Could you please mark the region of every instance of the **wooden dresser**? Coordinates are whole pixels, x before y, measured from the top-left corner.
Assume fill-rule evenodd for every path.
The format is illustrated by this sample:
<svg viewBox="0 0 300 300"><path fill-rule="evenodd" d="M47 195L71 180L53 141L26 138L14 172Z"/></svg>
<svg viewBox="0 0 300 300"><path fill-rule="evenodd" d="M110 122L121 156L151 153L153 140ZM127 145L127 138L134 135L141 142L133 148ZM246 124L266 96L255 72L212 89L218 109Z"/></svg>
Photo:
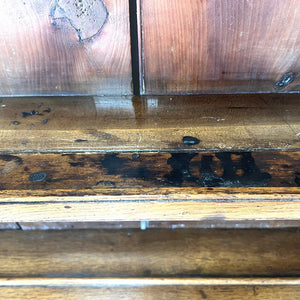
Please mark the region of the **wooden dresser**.
<svg viewBox="0 0 300 300"><path fill-rule="evenodd" d="M0 14L0 126L0 264L0 299L262 299L300 299L300 76L300 2L295 0L41 0L2 0Z"/></svg>

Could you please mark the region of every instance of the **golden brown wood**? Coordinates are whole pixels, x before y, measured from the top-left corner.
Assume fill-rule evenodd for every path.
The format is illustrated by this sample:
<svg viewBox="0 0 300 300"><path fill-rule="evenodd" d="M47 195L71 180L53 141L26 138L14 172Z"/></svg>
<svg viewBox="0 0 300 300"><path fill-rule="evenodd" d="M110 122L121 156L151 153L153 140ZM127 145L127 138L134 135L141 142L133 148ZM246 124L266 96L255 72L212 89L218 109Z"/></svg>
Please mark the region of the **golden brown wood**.
<svg viewBox="0 0 300 300"><path fill-rule="evenodd" d="M299 11L300 5L298 0L243 0L239 1L233 0L160 0L142 0L141 5L141 45L142 49L141 60L143 71L141 75L142 87L142 92L148 94L189 93L226 93L249 92L276 92L299 91L299 48L300 42L299 37L300 25Z"/></svg>
<svg viewBox="0 0 300 300"><path fill-rule="evenodd" d="M8 281L2 280L0 283L4 286L0 288L0 293L7 299L68 299L137 299L214 299L247 300L258 299L262 300L277 299L285 299L298 300L300 295L299 280L295 279L223 279L219 280L209 279L168 279L164 278L143 280L129 279L100 279L96 280L90 279L72 279L64 280L56 278L51 280L39 279L22 280L18 279Z"/></svg>
<svg viewBox="0 0 300 300"><path fill-rule="evenodd" d="M47 0L29 1L18 1L4 0L1 2L0 21L1 30L0 37L2 42L0 48L0 95L72 95L76 94L83 95L110 95L131 94L131 60L129 26L129 15L128 0L106 0L104 7L102 0L94 1L71 1L62 0L54 1Z"/></svg>
<svg viewBox="0 0 300 300"><path fill-rule="evenodd" d="M167 277L212 276L216 277L257 276L299 276L300 233L298 229L280 230L195 230L190 229L170 230L149 230L143 231L135 229L118 229L116 230L89 230L55 231L0 231L1 242L0 247L1 278L30 277L129 277Z"/></svg>
<svg viewBox="0 0 300 300"><path fill-rule="evenodd" d="M59 98L1 98L0 113L1 138L0 151L5 153L10 152L90 152L113 151L117 152L142 151L224 150L269 149L300 149L299 100L297 95L213 95L209 96L175 96L136 98L107 97ZM183 144L183 136L197 137L201 142L197 145L191 146ZM21 116L22 111L26 113L37 110L38 115Z"/></svg>

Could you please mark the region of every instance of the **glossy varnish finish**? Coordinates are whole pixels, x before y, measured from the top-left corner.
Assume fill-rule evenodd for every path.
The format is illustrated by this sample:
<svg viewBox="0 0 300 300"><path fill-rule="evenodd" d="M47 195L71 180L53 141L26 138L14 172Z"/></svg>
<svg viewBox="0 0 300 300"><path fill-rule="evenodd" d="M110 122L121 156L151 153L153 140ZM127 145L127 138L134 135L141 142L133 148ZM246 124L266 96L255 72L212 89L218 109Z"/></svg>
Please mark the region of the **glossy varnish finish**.
<svg viewBox="0 0 300 300"><path fill-rule="evenodd" d="M1 136L0 151L4 154L12 153L53 152L126 152L141 151L146 152L223 151L282 150L296 150L300 149L299 102L299 95L225 95L195 96L129 97L89 97L65 98L61 97L45 98L4 98L0 100L0 116ZM187 143L185 137L189 137L199 140L199 143Z"/></svg>
<svg viewBox="0 0 300 300"><path fill-rule="evenodd" d="M0 95L54 95L61 94L68 95L77 94L110 95L131 94L131 65L128 0L107 0L104 5L102 0L92 1L67 1L63 0L53 1L34 0L22 1L3 0L1 4L0 17L0 25L2 29L0 33L1 44L0 49Z"/></svg>
<svg viewBox="0 0 300 300"><path fill-rule="evenodd" d="M143 71L141 75L143 92L147 94L176 93L201 93L274 92L299 91L299 86L298 74L300 70L299 59L300 3L296 0L240 0L172 0L142 0L141 5L141 45L142 49L141 60Z"/></svg>

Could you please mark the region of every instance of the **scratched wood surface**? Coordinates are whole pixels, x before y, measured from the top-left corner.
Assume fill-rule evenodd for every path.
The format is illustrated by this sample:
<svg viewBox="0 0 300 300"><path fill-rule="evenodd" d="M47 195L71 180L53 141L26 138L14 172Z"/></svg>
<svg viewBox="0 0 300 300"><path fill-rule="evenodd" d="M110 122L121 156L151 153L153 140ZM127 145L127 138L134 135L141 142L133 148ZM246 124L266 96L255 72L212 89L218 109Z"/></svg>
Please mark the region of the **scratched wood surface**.
<svg viewBox="0 0 300 300"><path fill-rule="evenodd" d="M0 282L0 294L7 299L40 299L44 300L55 299L64 299L68 300L79 299L142 299L184 299L251 300L257 299L261 300L278 299L283 299L298 300L300 295L299 280L287 279L247 279L243 278L233 279L189 279L191 278L177 279L162 278L138 280L136 279L101 279L96 280L88 279L73 279L63 280L56 278L46 280L38 278L36 279L18 279L6 281L5 279Z"/></svg>
<svg viewBox="0 0 300 300"><path fill-rule="evenodd" d="M93 1L39 0L29 0L23 1L1 0L0 25L2 29L0 33L1 44L0 49L0 95L72 95L77 94L82 95L90 94L94 95L131 94L131 57L128 0L106 0L104 5L102 0Z"/></svg>
<svg viewBox="0 0 300 300"><path fill-rule="evenodd" d="M0 258L1 265L0 278L57 277L77 277L81 278L90 277L130 277L134 278L149 277L214 277L218 278L231 277L255 277L298 276L300 265L299 259L300 251L300 233L298 229L236 230L210 230L192 229L160 230L119 229L111 230L34 231L1 231Z"/></svg>
<svg viewBox="0 0 300 300"><path fill-rule="evenodd" d="M174 96L131 98L123 97L33 98L4 98L0 100L0 139L0 152L4 153L37 152L103 152L114 151L118 152L139 151L193 151L224 150L228 151L252 149L280 149L291 150L300 149L299 100L297 95L273 94L271 95L230 95ZM200 142L192 144L182 139L186 136L197 138Z"/></svg>
<svg viewBox="0 0 300 300"><path fill-rule="evenodd" d="M300 69L299 58L300 4L298 0L240 0L171 0L144 0L138 2L141 7L141 62L142 66L141 79L142 92L146 94L195 93L277 92L300 91L299 76Z"/></svg>

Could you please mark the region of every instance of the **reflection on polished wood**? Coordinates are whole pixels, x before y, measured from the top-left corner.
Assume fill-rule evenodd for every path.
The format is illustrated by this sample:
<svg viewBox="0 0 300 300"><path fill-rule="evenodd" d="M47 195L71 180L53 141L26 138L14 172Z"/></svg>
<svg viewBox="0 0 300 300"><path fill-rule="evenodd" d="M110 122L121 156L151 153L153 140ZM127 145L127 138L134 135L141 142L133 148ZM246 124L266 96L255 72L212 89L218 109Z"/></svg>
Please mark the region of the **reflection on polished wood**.
<svg viewBox="0 0 300 300"><path fill-rule="evenodd" d="M211 95L209 96L171 96L135 98L118 97L40 98L4 98L0 100L0 110L1 140L0 149L1 153L40 152L102 152L157 151L209 151L222 150L226 151L275 149L280 150L295 150L300 149L299 100L297 95ZM186 135L199 139L200 143L193 146L185 145L182 140ZM22 112L29 113L33 111L38 114L21 116Z"/></svg>

